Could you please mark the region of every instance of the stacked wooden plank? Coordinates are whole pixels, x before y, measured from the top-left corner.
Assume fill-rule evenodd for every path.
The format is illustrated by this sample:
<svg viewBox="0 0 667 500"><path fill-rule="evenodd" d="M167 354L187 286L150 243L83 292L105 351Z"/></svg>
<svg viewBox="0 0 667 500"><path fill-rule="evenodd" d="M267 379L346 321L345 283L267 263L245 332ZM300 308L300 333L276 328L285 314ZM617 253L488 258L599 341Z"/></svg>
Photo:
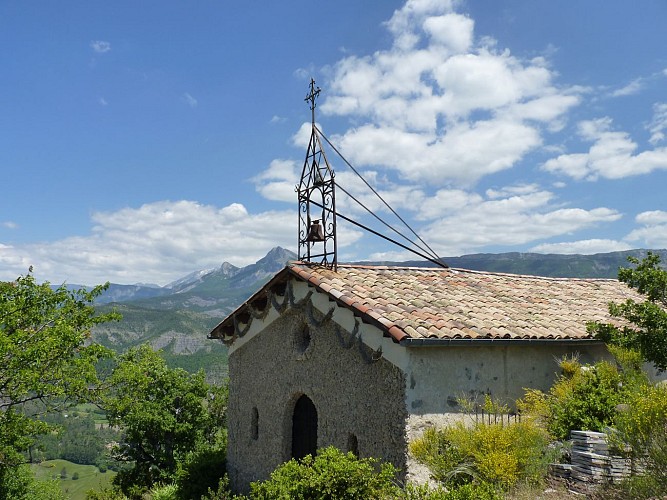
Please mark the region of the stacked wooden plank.
<svg viewBox="0 0 667 500"><path fill-rule="evenodd" d="M570 481L571 475L572 465L567 463L553 463L549 465L549 474L553 477L565 481Z"/></svg>
<svg viewBox="0 0 667 500"><path fill-rule="evenodd" d="M607 441L607 434L589 431L571 431L572 448L571 453L571 478L580 481L597 483L618 481L629 476L631 471L631 460L623 457L611 455Z"/></svg>

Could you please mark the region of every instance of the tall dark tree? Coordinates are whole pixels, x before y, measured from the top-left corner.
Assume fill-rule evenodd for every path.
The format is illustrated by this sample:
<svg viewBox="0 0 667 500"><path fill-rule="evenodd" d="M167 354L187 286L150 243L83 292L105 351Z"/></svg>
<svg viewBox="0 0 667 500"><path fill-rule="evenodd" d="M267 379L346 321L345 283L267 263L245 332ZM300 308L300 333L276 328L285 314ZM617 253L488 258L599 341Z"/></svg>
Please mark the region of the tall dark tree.
<svg viewBox="0 0 667 500"><path fill-rule="evenodd" d="M124 435L117 450L116 458L129 464L130 468L121 471L117 477L123 491L131 495L151 487L155 483L173 481L179 464L183 462L188 454L205 443L210 443L223 425L224 411L215 399L216 392L205 381L203 372L190 374L183 369L170 369L162 357L147 345L130 350L122 356L110 379L111 385L110 393L103 404L110 424L120 427Z"/></svg>

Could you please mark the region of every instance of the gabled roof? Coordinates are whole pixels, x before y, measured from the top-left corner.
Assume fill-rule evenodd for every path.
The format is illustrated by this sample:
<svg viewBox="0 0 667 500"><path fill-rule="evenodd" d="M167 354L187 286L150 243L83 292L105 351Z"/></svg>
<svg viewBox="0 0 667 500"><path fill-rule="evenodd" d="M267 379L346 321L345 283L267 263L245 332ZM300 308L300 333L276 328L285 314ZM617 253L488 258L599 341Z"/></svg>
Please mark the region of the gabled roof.
<svg viewBox="0 0 667 500"><path fill-rule="evenodd" d="M461 339L474 340L592 340L585 327L588 321L614 322L608 312L608 302L622 302L630 298L642 300L636 292L617 280L554 278L527 276L455 269L345 265L339 265L337 271L316 265L294 262L289 264L258 292L218 325L209 335L231 344L236 338L236 323L248 323L254 311L270 307L270 294L281 287L284 292L286 280L295 279L306 282L367 322L374 324L397 342L428 344L437 341Z"/></svg>

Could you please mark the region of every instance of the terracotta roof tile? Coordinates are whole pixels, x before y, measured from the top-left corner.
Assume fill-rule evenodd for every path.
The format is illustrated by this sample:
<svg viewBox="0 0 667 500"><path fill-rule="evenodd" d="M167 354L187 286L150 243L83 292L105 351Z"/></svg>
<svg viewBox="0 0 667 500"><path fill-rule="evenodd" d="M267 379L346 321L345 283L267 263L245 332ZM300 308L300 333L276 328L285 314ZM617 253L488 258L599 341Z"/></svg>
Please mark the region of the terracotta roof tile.
<svg viewBox="0 0 667 500"><path fill-rule="evenodd" d="M607 308L610 301L620 302L630 298L641 299L633 290L615 280L547 278L451 269L340 265L336 271L302 263L288 264L288 270L354 310L359 314L370 318L399 341L404 337L450 339L454 338L525 339L587 339L586 322L594 320L611 321Z"/></svg>

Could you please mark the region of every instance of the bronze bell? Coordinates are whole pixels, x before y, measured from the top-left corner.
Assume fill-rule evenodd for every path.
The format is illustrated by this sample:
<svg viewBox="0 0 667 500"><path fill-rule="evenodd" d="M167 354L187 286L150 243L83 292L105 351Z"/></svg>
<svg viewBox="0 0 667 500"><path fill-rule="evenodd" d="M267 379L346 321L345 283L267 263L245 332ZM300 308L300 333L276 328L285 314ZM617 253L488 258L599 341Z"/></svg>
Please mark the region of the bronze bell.
<svg viewBox="0 0 667 500"><path fill-rule="evenodd" d="M309 228L308 234L306 240L306 241L311 242L321 242L325 240L324 235L323 226L321 225L319 220L313 220Z"/></svg>
<svg viewBox="0 0 667 500"><path fill-rule="evenodd" d="M314 167L313 171L314 175L314 181L313 185L316 187L320 187L324 185L324 179L320 170L319 167L315 166Z"/></svg>

